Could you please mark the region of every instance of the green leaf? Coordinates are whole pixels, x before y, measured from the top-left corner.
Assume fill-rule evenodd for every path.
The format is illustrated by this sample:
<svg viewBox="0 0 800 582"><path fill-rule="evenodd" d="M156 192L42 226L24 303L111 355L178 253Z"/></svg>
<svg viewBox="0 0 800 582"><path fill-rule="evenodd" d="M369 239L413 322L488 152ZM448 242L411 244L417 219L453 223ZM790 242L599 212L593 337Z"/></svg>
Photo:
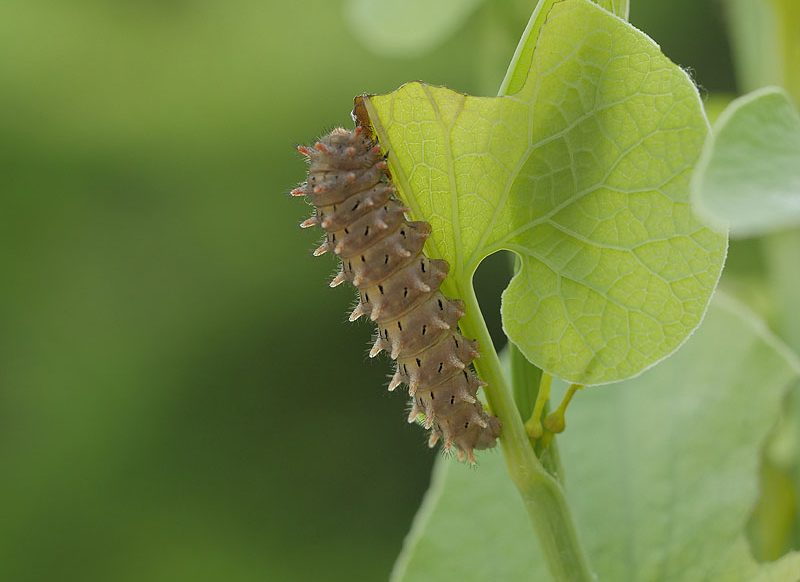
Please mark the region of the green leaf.
<svg viewBox="0 0 800 582"><path fill-rule="evenodd" d="M780 229L800 225L800 115L784 92L777 88L766 88L735 100L720 117L715 125L713 135L708 138L692 182L693 199L699 212L721 226L730 226L732 236L756 236Z"/></svg>
<svg viewBox="0 0 800 582"><path fill-rule="evenodd" d="M434 229L427 252L451 262L450 292L468 288L474 271L483 258L503 248L516 252L523 266L503 295L502 315L506 333L532 363L552 374L582 384L607 383L635 375L673 352L700 322L718 278L726 249L726 238L707 229L693 217L688 200L688 179L708 130L697 91L683 71L669 61L646 35L587 0L554 1L546 17L534 15L532 22L543 22L538 34L530 34L515 58L511 87L520 79L519 66L528 71L520 90L506 97L478 98L419 83L410 83L387 95L365 98L364 103L381 144L388 150L391 170L401 196L415 217L430 221Z"/></svg>
<svg viewBox="0 0 800 582"><path fill-rule="evenodd" d="M516 93L525 85L529 72L529 65L536 46L536 42L541 30L548 18L553 5L562 0L539 0L536 5L521 38L499 92L499 95L508 95ZM596 4L622 19L627 21L629 10L629 0L595 0Z"/></svg>
<svg viewBox="0 0 800 582"><path fill-rule="evenodd" d="M431 50L460 28L483 0L407 0L400 2L393 0L350 0L345 6L346 17L352 31L363 43L376 53L392 56L416 56Z"/></svg>
<svg viewBox="0 0 800 582"><path fill-rule="evenodd" d="M566 474L567 491L586 549L601 581L710 581L793 580L787 574L800 572L800 555L795 554L773 564L757 565L751 557L742 531L756 499L760 450L779 416L781 400L789 387L800 378L797 365L762 324L725 296L715 301L704 324L676 356L639 377L599 391L584 391L577 396L568 413L568 431L558 438ZM481 455L477 471L442 458L435 469L433 482L394 570L394 580L411 582L447 580L549 580L519 496L498 453L490 452Z"/></svg>

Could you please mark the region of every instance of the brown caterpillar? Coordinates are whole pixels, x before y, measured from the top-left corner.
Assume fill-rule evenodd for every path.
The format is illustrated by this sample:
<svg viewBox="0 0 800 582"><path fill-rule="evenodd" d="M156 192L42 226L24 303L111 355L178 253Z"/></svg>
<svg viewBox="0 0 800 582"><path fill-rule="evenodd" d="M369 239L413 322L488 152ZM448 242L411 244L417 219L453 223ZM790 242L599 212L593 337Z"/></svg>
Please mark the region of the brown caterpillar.
<svg viewBox="0 0 800 582"><path fill-rule="evenodd" d="M377 338L370 352L370 358L385 350L396 362L396 369L388 387L391 392L404 383L414 401L407 421L413 422L423 413L425 428L431 430L428 446L433 447L442 438L446 452L455 446L460 460L475 462L473 450L493 447L500 432L500 421L487 413L476 397L477 390L484 384L469 366L479 354L476 342L464 338L458 331L458 321L464 313L463 302L446 298L438 289L450 270L447 261L425 257L423 246L431 231L430 223L421 221L409 222L404 214L408 211L396 198L380 148L369 139L361 125L351 131L340 128L321 138L313 147L299 146L297 150L309 160L308 181L292 191L292 195L309 197L315 209L314 214L300 225L304 228L319 225L326 231L325 241L313 254L319 256L330 250L341 259L341 271L330 283L331 288L349 280L358 290L360 300L350 317L351 322L365 314L377 324Z"/></svg>

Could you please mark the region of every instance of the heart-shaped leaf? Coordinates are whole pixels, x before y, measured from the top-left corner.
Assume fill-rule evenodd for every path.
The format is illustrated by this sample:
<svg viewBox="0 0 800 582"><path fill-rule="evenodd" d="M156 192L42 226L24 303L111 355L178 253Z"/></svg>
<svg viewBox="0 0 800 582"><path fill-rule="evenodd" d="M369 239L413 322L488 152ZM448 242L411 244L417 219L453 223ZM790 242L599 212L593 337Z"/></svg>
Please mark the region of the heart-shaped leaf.
<svg viewBox="0 0 800 582"><path fill-rule="evenodd" d="M532 363L559 377L583 384L601 384L633 376L672 353L700 323L724 260L726 238L705 228L692 214L688 199L688 180L708 129L696 88L682 70L667 59L647 36L588 0L554 1L518 51L508 87L516 93L496 98L473 97L419 83L410 83L387 95L363 98L372 126L389 155L390 167L401 195L415 218L430 221L434 229L427 252L450 261L454 290L467 289L480 260L503 248L518 253L522 267L503 295L502 316L506 333Z"/></svg>

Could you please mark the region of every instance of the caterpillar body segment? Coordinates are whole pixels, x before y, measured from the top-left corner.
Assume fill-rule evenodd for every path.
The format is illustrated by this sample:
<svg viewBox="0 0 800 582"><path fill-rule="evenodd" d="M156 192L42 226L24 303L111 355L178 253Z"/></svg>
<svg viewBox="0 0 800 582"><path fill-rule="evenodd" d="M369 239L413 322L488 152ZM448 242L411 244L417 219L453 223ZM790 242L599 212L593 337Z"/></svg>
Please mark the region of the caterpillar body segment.
<svg viewBox="0 0 800 582"><path fill-rule="evenodd" d="M480 354L476 342L462 337L457 324L464 313L464 303L444 296L438 289L450 270L447 261L425 257L423 247L431 232L430 224L422 221L409 222L405 214L407 210L396 198L380 148L369 139L361 126L353 130L335 129L312 146L299 146L298 151L309 159L307 182L292 191L292 195L308 197L315 208L314 213L301 227L321 226L327 235L314 255L332 252L341 260L341 270L331 282L332 287L348 280L358 289L359 302L350 316L351 321L366 315L377 325L377 335L370 357L385 351L395 362L395 372L389 384L389 391L406 384L412 401L408 422L423 420L423 426L431 431L429 447L442 440L445 451L455 448L460 459L475 463L474 450L494 447L501 428L499 420L486 412L476 395L483 383L472 370L471 363Z"/></svg>

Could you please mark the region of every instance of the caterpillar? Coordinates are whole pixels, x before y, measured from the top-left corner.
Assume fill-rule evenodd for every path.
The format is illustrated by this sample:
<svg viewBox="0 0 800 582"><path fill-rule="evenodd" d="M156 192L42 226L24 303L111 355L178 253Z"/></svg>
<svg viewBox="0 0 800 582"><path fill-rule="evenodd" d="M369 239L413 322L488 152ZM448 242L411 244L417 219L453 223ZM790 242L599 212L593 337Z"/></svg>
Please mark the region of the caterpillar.
<svg viewBox="0 0 800 582"><path fill-rule="evenodd" d="M315 209L312 216L300 224L302 228L320 226L325 232L325 240L312 254L319 256L329 251L338 256L342 268L329 284L332 288L348 280L358 289L359 302L349 317L350 322L367 315L377 326L375 341L369 355L373 357L385 350L395 362L395 371L388 385L390 392L405 384L412 401L408 423L424 418L423 426L430 431L428 443L432 449L441 439L445 451L450 452L454 446L459 459L475 463L474 451L494 446L501 429L500 421L486 412L475 394L485 383L478 378L470 363L479 355L477 342L465 338L459 333L458 322L464 314L464 302L445 297L438 289L450 270L446 260L427 258L422 249L432 230L428 222L406 220L408 210L398 199L379 145L372 141L361 124L352 131L338 127L311 146L298 146L298 151L309 161L307 180L290 194L307 197Z"/></svg>

